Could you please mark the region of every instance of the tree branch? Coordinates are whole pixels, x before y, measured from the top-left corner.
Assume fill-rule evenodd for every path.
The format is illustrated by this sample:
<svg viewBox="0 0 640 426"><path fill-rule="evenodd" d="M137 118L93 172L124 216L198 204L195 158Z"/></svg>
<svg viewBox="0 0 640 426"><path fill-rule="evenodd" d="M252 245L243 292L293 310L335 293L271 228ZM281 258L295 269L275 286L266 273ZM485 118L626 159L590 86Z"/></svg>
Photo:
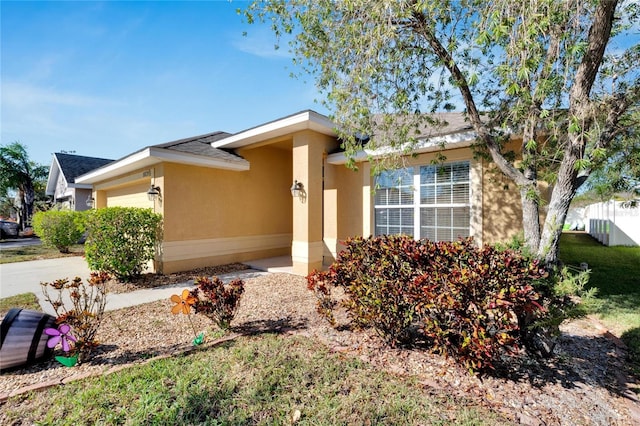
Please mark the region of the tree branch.
<svg viewBox="0 0 640 426"><path fill-rule="evenodd" d="M427 22L424 15L414 10L413 15L415 20L414 29L420 34L424 36L427 42L434 52L451 74L462 96L467 110L467 114L475 130L478 134L478 138L485 144L491 155L493 160L503 173L518 185L524 186L532 182L503 157L500 151L499 146L487 127L482 121L466 78L456 63L452 56L437 38Z"/></svg>
<svg viewBox="0 0 640 426"><path fill-rule="evenodd" d="M619 133L618 124L623 115L628 109L640 96L640 79L637 79L629 91L616 94L613 99L607 102L610 106L603 128L595 145L595 148L607 148L614 139L615 135Z"/></svg>
<svg viewBox="0 0 640 426"><path fill-rule="evenodd" d="M589 102L589 95L598 73L611 32L618 0L602 0L598 4L594 13L594 18L589 31L587 49L576 72L574 83L570 91L570 106L582 106L579 111L585 111L585 107ZM581 118L583 114L578 114Z"/></svg>

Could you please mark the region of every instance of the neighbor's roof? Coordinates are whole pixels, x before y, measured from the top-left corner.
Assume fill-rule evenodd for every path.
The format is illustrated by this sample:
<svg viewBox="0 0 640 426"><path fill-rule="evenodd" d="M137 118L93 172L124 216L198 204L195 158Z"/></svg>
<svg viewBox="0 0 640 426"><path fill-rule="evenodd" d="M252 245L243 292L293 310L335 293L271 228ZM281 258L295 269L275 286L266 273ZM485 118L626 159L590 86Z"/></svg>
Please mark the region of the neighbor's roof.
<svg viewBox="0 0 640 426"><path fill-rule="evenodd" d="M57 182L61 173L64 178L68 187L88 188L90 186L84 185L76 185L76 178L81 175L101 167L112 162L112 159L98 158L65 153L54 153L52 164L50 168L45 194L52 196L55 192Z"/></svg>
<svg viewBox="0 0 640 426"><path fill-rule="evenodd" d="M103 167L78 177L77 182L91 184L143 168L152 166L162 162L172 162L197 166L240 171L249 169L249 162L241 157L220 149L215 148L210 145L220 139L230 136L228 132L217 131L212 133L181 139L175 141L149 146L142 149Z"/></svg>
<svg viewBox="0 0 640 426"><path fill-rule="evenodd" d="M115 161L112 159L108 159L91 157L62 153L55 153L54 156L64 176L68 183L75 183L75 178L81 175Z"/></svg>

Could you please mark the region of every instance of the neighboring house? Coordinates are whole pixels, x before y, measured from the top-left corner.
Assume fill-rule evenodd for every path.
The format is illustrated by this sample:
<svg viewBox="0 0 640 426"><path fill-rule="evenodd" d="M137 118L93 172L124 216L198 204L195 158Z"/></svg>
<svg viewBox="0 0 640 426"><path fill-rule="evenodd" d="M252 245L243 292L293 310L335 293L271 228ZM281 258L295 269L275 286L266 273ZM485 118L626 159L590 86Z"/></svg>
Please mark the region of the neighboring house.
<svg viewBox="0 0 640 426"><path fill-rule="evenodd" d="M326 117L313 111L304 111L234 134L218 132L145 148L77 178L76 183L92 186L97 208L109 206L150 207L164 216L164 233L161 252L156 260L156 270L168 273L197 267L285 255L291 256L294 272L304 274L331 263L341 248L340 242L351 236L401 232L441 240L451 240L461 236L473 236L480 244L509 239L522 229L520 196L514 186L505 190L506 179L496 172L493 164L474 157L471 146L476 137L470 126L458 113L441 114L449 125L436 129L428 129L415 157L407 158L408 167L400 171L383 173L375 182L366 155L358 155L358 171L348 169L331 121ZM432 164L443 142L446 147L446 162L438 166ZM148 199L147 192L160 193L153 202Z"/></svg>
<svg viewBox="0 0 640 426"><path fill-rule="evenodd" d="M54 204L59 207L79 211L83 211L92 207L86 202L92 198L92 185L75 182L77 177L112 162L114 160L99 158L82 156L63 153L54 153L52 162L49 173L46 190L46 195L52 196Z"/></svg>

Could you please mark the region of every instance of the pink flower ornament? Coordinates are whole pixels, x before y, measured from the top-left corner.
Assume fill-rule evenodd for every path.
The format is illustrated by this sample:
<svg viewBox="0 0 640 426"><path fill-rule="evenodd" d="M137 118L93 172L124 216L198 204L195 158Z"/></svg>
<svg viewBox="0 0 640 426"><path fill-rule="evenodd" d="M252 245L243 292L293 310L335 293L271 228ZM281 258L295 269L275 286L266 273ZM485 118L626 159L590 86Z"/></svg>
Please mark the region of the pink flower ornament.
<svg viewBox="0 0 640 426"><path fill-rule="evenodd" d="M53 336L48 340L47 345L49 348L53 348L60 343L64 352L67 353L70 351L70 346L69 341L76 342L77 340L71 333L70 335L71 328L68 324L64 323L57 328L46 328L44 331L46 335Z"/></svg>

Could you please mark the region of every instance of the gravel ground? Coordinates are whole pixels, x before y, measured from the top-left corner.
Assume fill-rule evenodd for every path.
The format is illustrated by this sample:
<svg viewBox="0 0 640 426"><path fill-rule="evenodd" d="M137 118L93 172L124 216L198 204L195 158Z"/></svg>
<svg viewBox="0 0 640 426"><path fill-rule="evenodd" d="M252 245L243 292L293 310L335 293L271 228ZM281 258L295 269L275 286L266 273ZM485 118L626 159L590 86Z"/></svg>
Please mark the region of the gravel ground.
<svg viewBox="0 0 640 426"><path fill-rule="evenodd" d="M544 361L526 359L513 363L490 376L471 376L450 360L418 350L386 349L374 334L367 332L355 332L344 326L344 316L338 318L343 327L331 328L316 314L314 295L307 290L305 278L284 274L270 274L247 280L241 307L232 325L234 333L280 332L284 334L299 334L322 341L334 352L356 357L397 375L416 375L427 392L435 395L461 397L501 413L517 423L533 425L627 425L640 424L640 404L637 399L638 383L632 383L624 373L625 350L615 339L607 338L591 319L576 321L564 326L555 359ZM115 370L159 356L165 356L190 349L193 332L186 316L170 314L172 303L166 300L107 313L98 334L99 345L92 360L73 368L63 367L53 360L3 374L0 378L0 394L6 395L44 382L55 383ZM195 330L213 330L207 318L191 315Z"/></svg>

